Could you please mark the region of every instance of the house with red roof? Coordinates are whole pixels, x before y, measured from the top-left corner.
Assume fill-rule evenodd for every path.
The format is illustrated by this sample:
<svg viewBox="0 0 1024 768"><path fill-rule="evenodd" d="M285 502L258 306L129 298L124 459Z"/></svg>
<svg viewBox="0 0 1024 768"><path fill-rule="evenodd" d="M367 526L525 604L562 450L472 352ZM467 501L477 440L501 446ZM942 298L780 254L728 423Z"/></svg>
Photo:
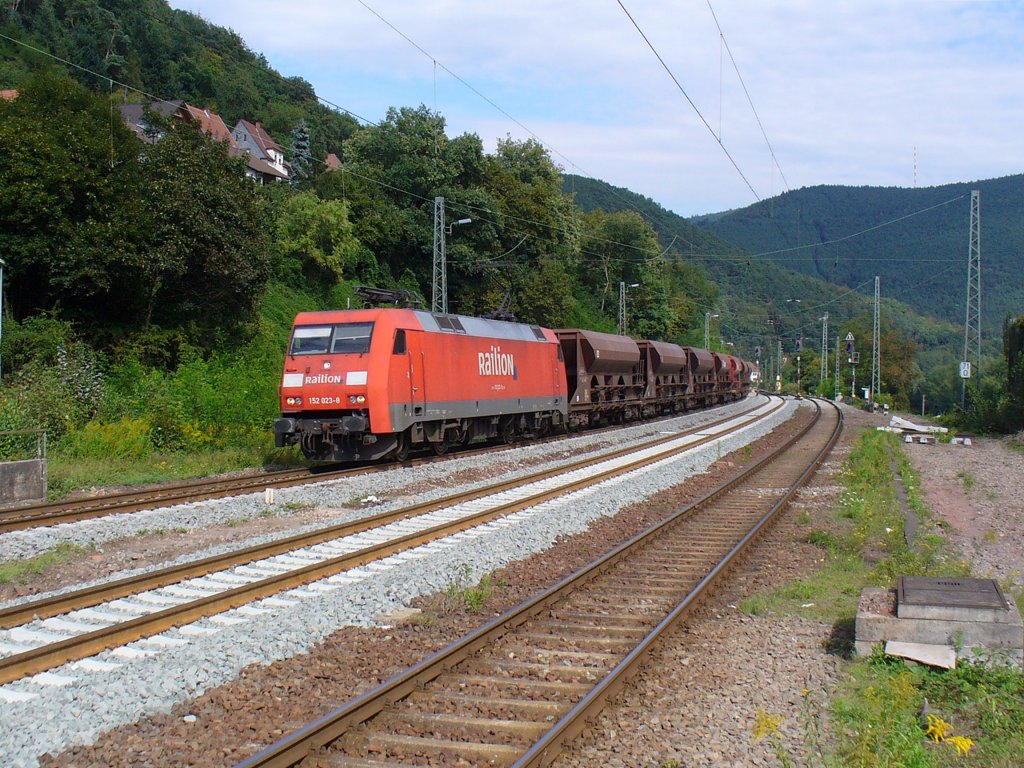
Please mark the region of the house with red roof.
<svg viewBox="0 0 1024 768"><path fill-rule="evenodd" d="M229 130L221 117L207 108L199 108L186 103L184 107L188 120L197 124L200 130L215 140L227 142L232 147L237 146Z"/></svg>
<svg viewBox="0 0 1024 768"><path fill-rule="evenodd" d="M283 148L275 141L258 121L253 123L243 119L237 123L232 132L232 136L237 146L272 167L286 178L290 175L290 168L286 162Z"/></svg>

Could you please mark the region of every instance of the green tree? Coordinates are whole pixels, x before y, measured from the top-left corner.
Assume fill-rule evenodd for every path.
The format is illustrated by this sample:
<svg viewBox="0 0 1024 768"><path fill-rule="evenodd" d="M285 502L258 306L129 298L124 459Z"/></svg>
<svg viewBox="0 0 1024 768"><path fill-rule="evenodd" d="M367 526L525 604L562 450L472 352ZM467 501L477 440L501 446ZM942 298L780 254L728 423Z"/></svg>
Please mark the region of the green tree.
<svg viewBox="0 0 1024 768"><path fill-rule="evenodd" d="M361 255L371 260L355 237L348 216L348 204L339 200L320 200L315 193L307 191L290 196L283 204L278 217L276 233L276 246L284 259L293 263L305 278L315 284L326 284L328 287L342 280L348 269L354 267ZM286 265L284 272L290 271Z"/></svg>
<svg viewBox="0 0 1024 768"><path fill-rule="evenodd" d="M291 186L297 186L305 182L310 177L310 138L309 129L304 119L300 119L299 124L291 131Z"/></svg>
<svg viewBox="0 0 1024 768"><path fill-rule="evenodd" d="M143 325L178 330L201 349L212 349L224 343L244 340L269 274L267 214L255 184L244 175L243 161L230 156L225 143L214 142L189 125L173 124L162 142L145 147L146 180L143 192L147 213L147 250L135 267L144 274L145 300Z"/></svg>
<svg viewBox="0 0 1024 768"><path fill-rule="evenodd" d="M481 200L479 187L483 174L484 160L481 141L475 135L463 135L450 140L446 136L444 118L422 106L415 108L390 109L381 124L362 129L345 144L345 170L320 183L318 188L342 195L349 203L356 236L372 252L391 275L400 275L409 269L415 275L422 294L430 284L432 266L434 197L441 196L449 200L448 219L473 216L475 224L452 239L452 261L458 261L460 248L466 248L486 231L479 216L458 205L463 199ZM461 295L459 276L450 274L450 296Z"/></svg>
<svg viewBox="0 0 1024 768"><path fill-rule="evenodd" d="M109 104L68 78L43 72L25 83L17 100L0 103L0 137L6 156L0 167L0 248L7 263L9 309L18 320L36 312L52 310L60 316L74 319L88 338L102 338L112 327L130 323L138 281L133 266L141 260L138 238L141 227L137 197L141 172L138 141L110 112Z"/></svg>

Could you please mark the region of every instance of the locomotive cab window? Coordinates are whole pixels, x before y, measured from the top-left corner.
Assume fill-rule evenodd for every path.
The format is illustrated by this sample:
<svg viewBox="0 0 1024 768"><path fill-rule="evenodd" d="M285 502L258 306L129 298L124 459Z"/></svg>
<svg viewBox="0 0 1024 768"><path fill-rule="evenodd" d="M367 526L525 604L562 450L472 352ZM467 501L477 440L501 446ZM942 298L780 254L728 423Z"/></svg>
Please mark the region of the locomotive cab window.
<svg viewBox="0 0 1024 768"><path fill-rule="evenodd" d="M335 354L363 354L368 352L374 323L340 323L326 326L307 326L297 327L293 334L290 355Z"/></svg>
<svg viewBox="0 0 1024 768"><path fill-rule="evenodd" d="M407 349L406 344L406 334L404 329L398 329L395 333L393 348L393 354L398 355L405 354Z"/></svg>
<svg viewBox="0 0 1024 768"><path fill-rule="evenodd" d="M332 326L305 326L296 328L293 334L290 355L325 354L329 348Z"/></svg>
<svg viewBox="0 0 1024 768"><path fill-rule="evenodd" d="M372 323L346 323L334 325L334 334L331 349L332 353L361 354L369 352L370 342L373 325Z"/></svg>

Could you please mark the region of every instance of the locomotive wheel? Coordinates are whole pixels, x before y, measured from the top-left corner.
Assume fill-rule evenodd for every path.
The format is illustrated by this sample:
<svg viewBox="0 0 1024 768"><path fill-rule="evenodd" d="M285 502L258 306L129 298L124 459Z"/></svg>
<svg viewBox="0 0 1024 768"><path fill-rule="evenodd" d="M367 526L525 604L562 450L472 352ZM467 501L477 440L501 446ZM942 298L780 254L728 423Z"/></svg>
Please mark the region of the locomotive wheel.
<svg viewBox="0 0 1024 768"><path fill-rule="evenodd" d="M408 431L398 434L398 444L393 454L393 459L399 462L404 462L408 460L410 453L410 443Z"/></svg>
<svg viewBox="0 0 1024 768"><path fill-rule="evenodd" d="M443 439L437 442L430 443L430 446L434 454L438 456L442 456L448 453L450 446L448 439Z"/></svg>
<svg viewBox="0 0 1024 768"><path fill-rule="evenodd" d="M505 420L501 426L501 439L505 444L509 445L515 442L516 436L516 429L513 419L510 418Z"/></svg>

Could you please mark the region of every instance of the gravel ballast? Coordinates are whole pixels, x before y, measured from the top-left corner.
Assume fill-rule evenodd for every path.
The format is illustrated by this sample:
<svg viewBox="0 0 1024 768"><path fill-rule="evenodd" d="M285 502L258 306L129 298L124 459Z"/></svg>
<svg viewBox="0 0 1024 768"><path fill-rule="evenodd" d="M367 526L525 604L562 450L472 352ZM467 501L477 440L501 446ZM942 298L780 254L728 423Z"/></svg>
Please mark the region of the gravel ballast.
<svg viewBox="0 0 1024 768"><path fill-rule="evenodd" d="M596 520L616 514L622 507L669 487L706 468L719 457L763 435L790 416L796 406L791 403L763 424L718 441L655 471L642 471L602 484L601 489L580 492L445 541L426 545L414 554L398 555L381 564L353 570L317 587L310 586L258 603L259 613L241 609L191 625L193 629L168 632L160 639L133 644L138 655L108 652L95 658L101 664L118 666L88 670L74 665L0 688L10 701L0 703L5 725L0 754L11 766L36 766L39 754L91 741L104 730L171 707L210 688L231 681L243 667L295 656L343 626L379 626L419 597L443 590L454 583L471 583L506 563L545 550L560 538L582 531ZM384 499L416 483L467 469L446 464L372 475L365 479L294 490L278 504L298 503L325 506L373 496ZM226 520L265 511L262 494L256 498L203 503L204 507L230 506ZM470 462L489 483L497 478L488 472L488 457L473 457L458 461ZM515 462L529 462L529 451L551 454L551 446L534 446L515 453ZM171 517L161 524L171 527L182 524L175 514L196 514L173 509L159 511ZM647 435L674 427L671 422L643 426ZM722 415L724 408L697 416L705 421ZM575 457L585 449L565 447ZM395 507L409 499L393 499ZM436 491L437 495L453 490L448 487Z"/></svg>

